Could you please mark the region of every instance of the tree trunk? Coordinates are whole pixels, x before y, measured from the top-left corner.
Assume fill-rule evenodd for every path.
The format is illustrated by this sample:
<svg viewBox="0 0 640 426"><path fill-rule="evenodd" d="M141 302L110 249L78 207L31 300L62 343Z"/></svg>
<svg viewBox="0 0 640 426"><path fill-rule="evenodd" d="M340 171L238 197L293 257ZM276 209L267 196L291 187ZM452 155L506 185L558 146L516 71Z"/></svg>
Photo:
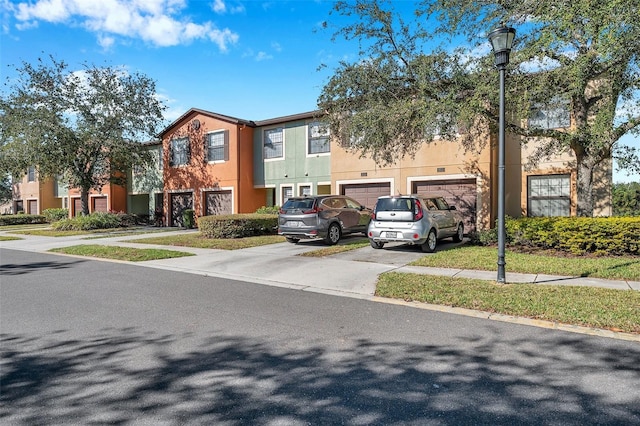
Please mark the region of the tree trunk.
<svg viewBox="0 0 640 426"><path fill-rule="evenodd" d="M580 217L593 217L594 208L593 197L593 172L594 165L592 159L585 155L579 155L576 159L577 180L576 184L577 200L577 210L576 215Z"/></svg>
<svg viewBox="0 0 640 426"><path fill-rule="evenodd" d="M82 214L85 215L89 215L89 201L88 203L89 197L89 192L90 188L81 188L81 202Z"/></svg>

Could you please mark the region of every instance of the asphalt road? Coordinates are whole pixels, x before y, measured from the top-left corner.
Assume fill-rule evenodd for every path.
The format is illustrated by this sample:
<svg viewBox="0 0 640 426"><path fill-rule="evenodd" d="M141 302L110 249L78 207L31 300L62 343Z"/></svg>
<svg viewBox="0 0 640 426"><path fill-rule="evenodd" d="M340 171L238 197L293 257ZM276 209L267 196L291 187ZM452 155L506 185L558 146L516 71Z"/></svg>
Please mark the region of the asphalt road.
<svg viewBox="0 0 640 426"><path fill-rule="evenodd" d="M116 263L0 249L0 329L0 424L217 424L231 425L380 424L452 425L471 424L546 424L569 425L602 424L640 424L640 347L637 343L511 324L393 305Z"/></svg>

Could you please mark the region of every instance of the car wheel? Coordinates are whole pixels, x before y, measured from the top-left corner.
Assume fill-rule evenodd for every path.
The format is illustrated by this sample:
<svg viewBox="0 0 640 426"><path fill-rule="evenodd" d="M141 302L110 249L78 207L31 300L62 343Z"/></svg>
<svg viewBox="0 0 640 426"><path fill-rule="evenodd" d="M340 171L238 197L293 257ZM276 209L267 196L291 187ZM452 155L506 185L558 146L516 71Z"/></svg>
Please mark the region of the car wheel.
<svg viewBox="0 0 640 426"><path fill-rule="evenodd" d="M423 243L421 247L422 251L428 253L432 253L435 251L437 243L436 233L434 229L431 229L428 235L427 240Z"/></svg>
<svg viewBox="0 0 640 426"><path fill-rule="evenodd" d="M341 236L341 232L340 227L337 223L332 223L329 227L326 238L325 237L325 242L330 245L334 245L337 244Z"/></svg>
<svg viewBox="0 0 640 426"><path fill-rule="evenodd" d="M372 248L377 249L381 249L383 248L385 243L381 242L377 242L373 240L370 240L370 244Z"/></svg>
<svg viewBox="0 0 640 426"><path fill-rule="evenodd" d="M464 234L464 229L463 224L459 224L455 235L453 237L453 241L456 242L460 242L463 240Z"/></svg>
<svg viewBox="0 0 640 426"><path fill-rule="evenodd" d="M294 244L299 242L299 239L297 238L289 237L285 237L287 242L291 243L295 243Z"/></svg>

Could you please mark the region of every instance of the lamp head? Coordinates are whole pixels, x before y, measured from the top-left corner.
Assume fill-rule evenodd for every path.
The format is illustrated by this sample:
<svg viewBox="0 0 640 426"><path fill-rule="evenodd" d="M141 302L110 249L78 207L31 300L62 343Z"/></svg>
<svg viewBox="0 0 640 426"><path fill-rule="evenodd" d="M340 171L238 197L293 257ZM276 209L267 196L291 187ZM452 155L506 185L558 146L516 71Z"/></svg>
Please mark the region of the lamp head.
<svg viewBox="0 0 640 426"><path fill-rule="evenodd" d="M488 36L490 42L495 56L495 65L499 68L505 67L509 62L509 54L511 50L515 36L515 29L502 25L502 26L491 31Z"/></svg>

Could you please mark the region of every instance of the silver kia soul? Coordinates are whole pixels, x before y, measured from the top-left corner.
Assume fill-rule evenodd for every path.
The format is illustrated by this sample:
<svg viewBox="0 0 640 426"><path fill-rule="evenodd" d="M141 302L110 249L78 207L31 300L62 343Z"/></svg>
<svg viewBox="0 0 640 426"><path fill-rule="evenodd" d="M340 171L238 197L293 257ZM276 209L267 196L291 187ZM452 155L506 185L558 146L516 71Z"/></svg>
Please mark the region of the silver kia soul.
<svg viewBox="0 0 640 426"><path fill-rule="evenodd" d="M367 234L371 246L375 249L382 249L387 242L401 242L420 246L423 252L433 252L436 248L437 241L451 236L455 242L461 242L464 235L463 218L454 206L449 206L443 197L425 197L418 195L402 195L400 196L387 196L379 197L375 206L372 220L369 224Z"/></svg>

